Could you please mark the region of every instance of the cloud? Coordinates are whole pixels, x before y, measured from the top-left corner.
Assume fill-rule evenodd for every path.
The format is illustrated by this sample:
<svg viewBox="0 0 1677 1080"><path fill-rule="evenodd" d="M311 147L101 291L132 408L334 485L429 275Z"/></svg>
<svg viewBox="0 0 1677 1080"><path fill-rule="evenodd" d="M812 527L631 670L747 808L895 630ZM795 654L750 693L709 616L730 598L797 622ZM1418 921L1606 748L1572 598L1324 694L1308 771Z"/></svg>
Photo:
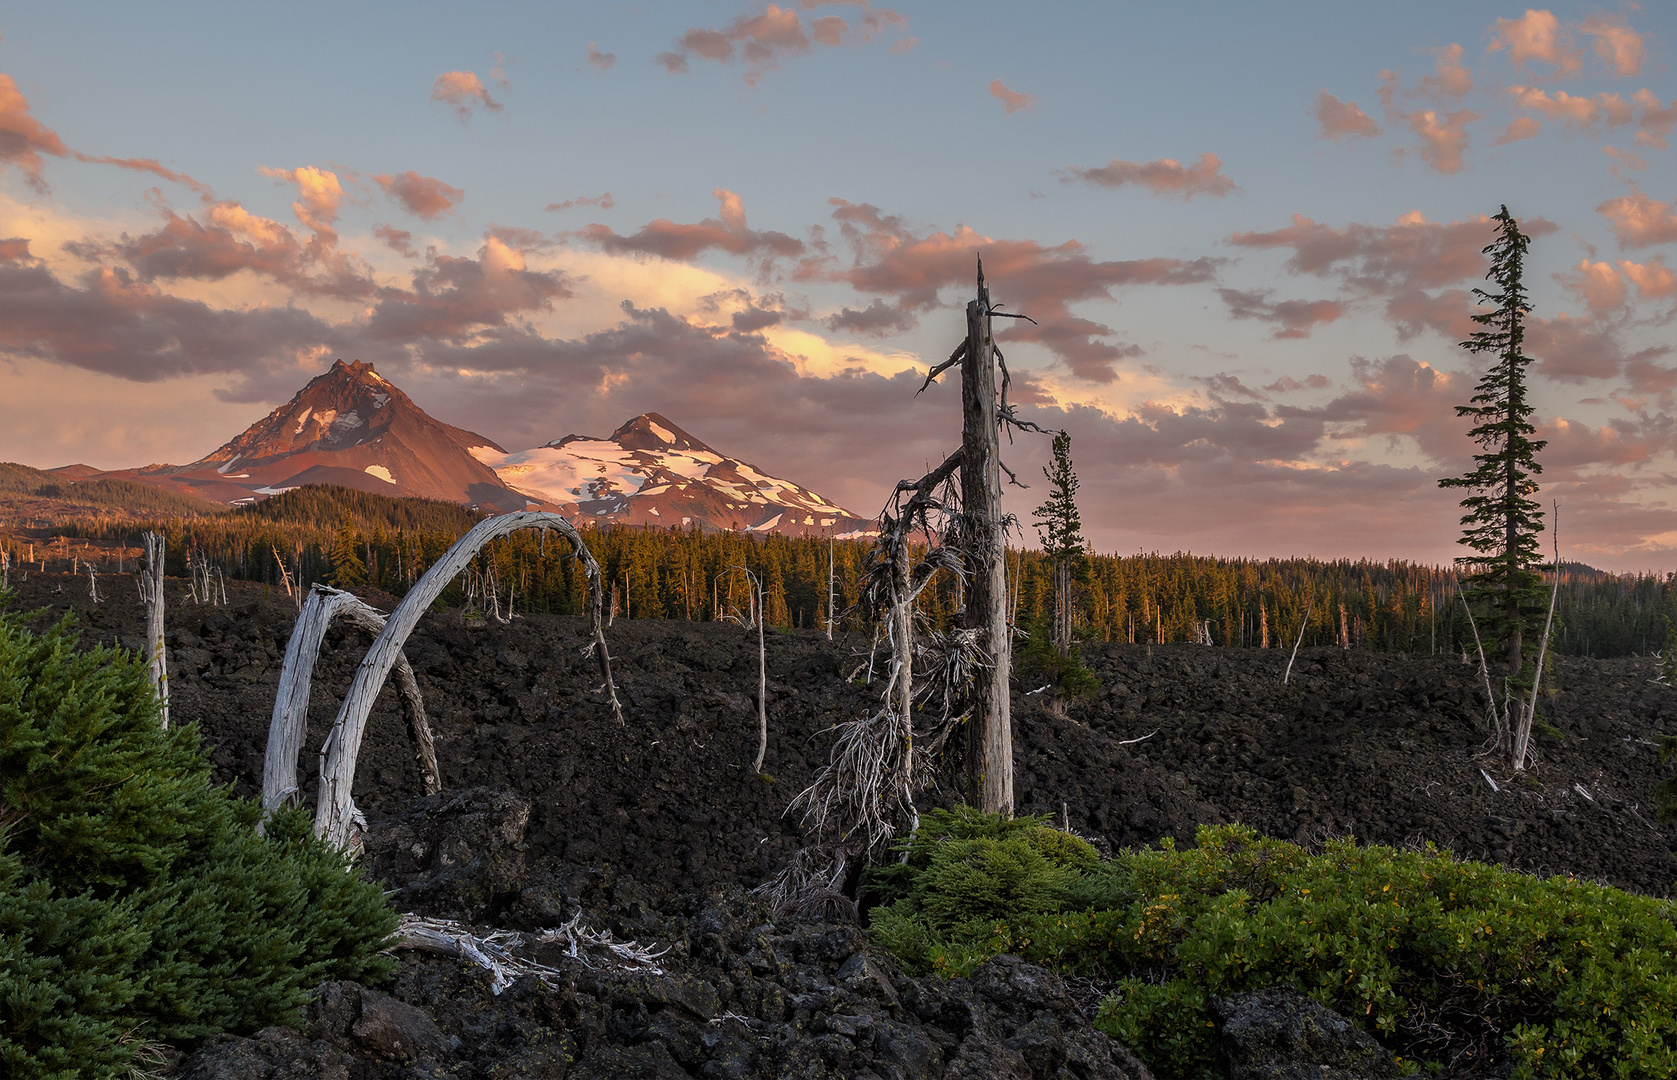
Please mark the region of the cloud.
<svg viewBox="0 0 1677 1080"><path fill-rule="evenodd" d="M208 185L196 180L190 176L167 168L155 159L141 158L120 158L109 156L93 156L77 152L74 156L81 162L109 165L126 170L148 173L169 181L182 184L196 193L206 204L214 201L213 193Z"/></svg>
<svg viewBox="0 0 1677 1080"><path fill-rule="evenodd" d="M1461 44L1452 44L1436 51L1435 74L1423 77L1420 84L1420 92L1430 97L1441 99L1460 99L1474 88L1474 80L1470 71L1461 64L1463 50Z"/></svg>
<svg viewBox="0 0 1677 1080"><path fill-rule="evenodd" d="M1630 194L1605 201L1595 209L1609 220L1621 248L1638 248L1677 240L1677 212L1671 203L1661 202L1634 188Z"/></svg>
<svg viewBox="0 0 1677 1080"><path fill-rule="evenodd" d="M1662 107L1658 96L1647 89L1640 89L1631 98L1642 110L1638 131L1635 138L1638 144L1663 149L1667 148L1667 138L1677 123L1677 97Z"/></svg>
<svg viewBox="0 0 1677 1080"><path fill-rule="evenodd" d="M916 233L899 216L883 214L876 206L832 198L833 216L854 256L848 267L829 257L806 260L797 271L802 279L843 281L865 295L895 297L899 311L927 311L941 306L940 291L950 287L972 288L977 254L983 256L987 278L995 284L995 299L1038 320L1038 326L1018 321L1000 336L1006 341L1028 341L1044 346L1062 360L1077 379L1099 384L1115 380L1117 362L1142 354L1139 345L1107 343L1113 328L1072 313L1070 304L1113 297L1113 290L1129 286L1199 284L1213 279L1219 260L1153 258L1122 261L1096 261L1074 240L1050 248L1031 240L997 240L963 225L950 232Z"/></svg>
<svg viewBox="0 0 1677 1080"><path fill-rule="evenodd" d="M493 99L484 83L475 73L468 71L450 71L436 77L433 83L430 96L432 101L443 103L453 108L462 124L467 123L476 107L499 112L504 106Z"/></svg>
<svg viewBox="0 0 1677 1080"><path fill-rule="evenodd" d="M372 234L391 249L409 258L417 258L418 252L412 247L412 233L386 224L374 225Z"/></svg>
<svg viewBox="0 0 1677 1080"><path fill-rule="evenodd" d="M1534 62L1550 65L1553 69L1551 76L1556 78L1578 74L1581 69L1582 50L1573 45L1570 35L1563 31L1556 16L1551 11L1529 9L1518 19L1498 18L1495 23L1495 35L1487 51L1507 49L1512 63L1518 67Z"/></svg>
<svg viewBox="0 0 1677 1080"><path fill-rule="evenodd" d="M1504 131L1495 141L1495 145L1506 145L1531 138L1537 135L1541 129L1541 122L1534 118L1522 116L1511 119Z"/></svg>
<svg viewBox="0 0 1677 1080"><path fill-rule="evenodd" d="M1626 278L1636 286L1641 297L1646 300L1677 296L1677 275L1665 265L1663 257L1656 256L1643 265L1628 260L1619 262L1618 266Z"/></svg>
<svg viewBox="0 0 1677 1080"><path fill-rule="evenodd" d="M1643 36L1626 26L1622 19L1603 15L1593 15L1580 24L1579 29L1583 34L1594 38L1594 52L1608 64L1617 76L1630 76L1639 74L1646 55L1646 46Z"/></svg>
<svg viewBox="0 0 1677 1080"><path fill-rule="evenodd" d="M595 206L602 210L611 210L615 204L612 194L608 191L597 197L580 197L560 202L549 203L543 208L547 211L563 211L574 207L590 205Z"/></svg>
<svg viewBox="0 0 1677 1080"><path fill-rule="evenodd" d="M832 331L882 337L911 330L918 324L918 317L914 312L887 305L880 299L876 299L866 308L860 310L844 307L837 313L822 321Z"/></svg>
<svg viewBox="0 0 1677 1080"><path fill-rule="evenodd" d="M143 382L209 372L248 374L270 367L291 365L317 348L339 342L339 333L307 312L295 307L260 307L249 310L219 310L200 302L169 296L120 268L103 267L88 271L74 285L61 282L43 266L13 262L0 264L0 351Z"/></svg>
<svg viewBox="0 0 1677 1080"><path fill-rule="evenodd" d="M28 102L10 75L0 74L0 169L9 166L20 169L31 186L37 190L46 190L42 175L42 154L60 157L68 156L69 151L55 132L31 116Z"/></svg>
<svg viewBox="0 0 1677 1080"><path fill-rule="evenodd" d="M1269 300L1270 290L1245 291L1221 287L1218 292L1229 309L1230 317L1236 319L1253 319L1278 324L1272 338L1280 340L1308 338L1314 325L1334 322L1344 311L1346 306L1342 302L1326 300L1311 301L1291 300L1274 303Z"/></svg>
<svg viewBox="0 0 1677 1080"><path fill-rule="evenodd" d="M1611 264L1606 262L1592 262L1586 257L1568 273L1555 275L1557 280L1570 292L1579 298L1595 314L1615 310L1624 305L1629 295L1625 282Z"/></svg>
<svg viewBox="0 0 1677 1080"><path fill-rule="evenodd" d="M510 326L509 316L551 309L552 301L572 296L572 289L562 272L529 270L522 250L491 234L474 259L431 253L427 265L415 272L411 288L404 290L385 289L366 325L366 333L374 339L405 344L433 339L445 342L467 342L475 335Z"/></svg>
<svg viewBox="0 0 1677 1080"><path fill-rule="evenodd" d="M257 170L261 175L293 184L298 188L299 199L292 204L293 211L301 223L328 243L335 242L336 234L331 225L337 218L343 194L340 181L334 173L311 166L304 166L289 170L261 167Z"/></svg>
<svg viewBox="0 0 1677 1080"><path fill-rule="evenodd" d="M1142 163L1114 159L1105 166L1092 168L1070 167L1065 171L1071 175L1062 178L1063 183L1078 179L1095 186L1118 187L1128 184L1138 184L1149 189L1152 194L1162 197L1179 196L1188 201L1197 193L1220 198L1234 190L1235 186L1232 180L1221 173L1221 161L1217 155L1203 152L1195 165L1185 166L1173 159L1163 159Z"/></svg>
<svg viewBox="0 0 1677 1080"><path fill-rule="evenodd" d="M590 41L587 47L587 59L590 66L600 71L606 71L611 69L616 61L615 53L598 51L594 42Z"/></svg>
<svg viewBox="0 0 1677 1080"><path fill-rule="evenodd" d="M1515 85L1508 89L1517 106L1540 113L1551 121L1558 121L1575 130L1589 130L1604 121L1609 128L1632 123L1634 111L1631 104L1627 102L1617 93L1600 93L1593 97L1571 95L1563 91L1556 91L1552 94L1537 88Z"/></svg>
<svg viewBox="0 0 1677 1080"><path fill-rule="evenodd" d="M1423 145L1419 152L1421 159L1440 173L1454 174L1463 168L1463 155L1468 145L1467 124L1478 119L1480 115L1470 110L1416 110L1403 115L1412 131L1421 138Z"/></svg>
<svg viewBox="0 0 1677 1080"><path fill-rule="evenodd" d="M1006 87L998 78L990 83L988 89L990 95L1001 101L1007 115L1032 109L1037 104L1037 98L1033 95L1015 92Z"/></svg>
<svg viewBox="0 0 1677 1080"><path fill-rule="evenodd" d="M380 174L373 177L386 194L397 200L411 213L426 221L433 221L454 208L464 197L463 189L451 186L435 178L423 176L412 169L396 175Z"/></svg>
<svg viewBox="0 0 1677 1080"><path fill-rule="evenodd" d="M1641 156L1633 152L1610 146L1603 146L1602 150L1604 154L1623 164L1627 168L1634 170L1643 170L1649 167L1649 162Z"/></svg>
<svg viewBox="0 0 1677 1080"><path fill-rule="evenodd" d="M1350 136L1372 137L1380 131L1378 124L1353 102L1342 102L1324 89L1319 94L1313 112L1319 126L1319 135L1324 138L1337 139Z"/></svg>
<svg viewBox="0 0 1677 1080"><path fill-rule="evenodd" d="M655 220L629 236L621 236L602 224L590 225L574 234L607 252L645 254L673 260L691 260L710 249L719 249L737 256L758 256L771 259L780 256L798 256L806 250L803 242L780 232L757 232L748 227L741 197L726 189L716 188L712 193L720 202L720 219L706 218L696 224L680 224L664 219Z"/></svg>
<svg viewBox="0 0 1677 1080"><path fill-rule="evenodd" d="M807 31L797 10L770 3L759 13L739 16L721 29L693 27L678 37L675 50L658 54L655 59L670 75L689 73L691 59L729 65L741 60L745 67L744 82L755 87L768 73L780 70L782 60L810 53L815 46L830 47L866 44L885 31L906 29L907 20L894 10L873 7L868 0L860 0L861 12L854 23L835 15L814 17ZM817 7L821 4L804 0L804 7Z"/></svg>

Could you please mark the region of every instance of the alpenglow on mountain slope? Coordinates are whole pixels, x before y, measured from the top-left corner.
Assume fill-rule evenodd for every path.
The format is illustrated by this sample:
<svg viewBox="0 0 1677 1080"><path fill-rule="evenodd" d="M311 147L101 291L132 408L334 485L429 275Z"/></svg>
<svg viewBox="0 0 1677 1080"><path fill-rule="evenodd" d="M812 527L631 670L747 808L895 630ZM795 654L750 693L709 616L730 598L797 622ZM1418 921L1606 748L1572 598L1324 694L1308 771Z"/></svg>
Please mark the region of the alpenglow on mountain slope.
<svg viewBox="0 0 1677 1080"><path fill-rule="evenodd" d="M816 533L847 537L871 535L875 522L859 517L803 486L771 475L743 461L723 455L658 413L646 413L629 420L605 439L572 434L538 448L510 453L477 446L471 452L513 489L581 518L634 524L801 534Z"/></svg>
<svg viewBox="0 0 1677 1080"><path fill-rule="evenodd" d="M544 446L511 453L487 437L437 421L367 363L337 361L287 402L205 457L186 465L156 465L107 473L77 464L52 471L72 482L99 477L126 478L224 504L246 503L307 484L333 484L386 495L429 498L469 504L492 514L537 507L604 523L853 537L872 534L875 522L859 517L806 488L719 453L659 414L649 412L625 422L607 440L572 434Z"/></svg>

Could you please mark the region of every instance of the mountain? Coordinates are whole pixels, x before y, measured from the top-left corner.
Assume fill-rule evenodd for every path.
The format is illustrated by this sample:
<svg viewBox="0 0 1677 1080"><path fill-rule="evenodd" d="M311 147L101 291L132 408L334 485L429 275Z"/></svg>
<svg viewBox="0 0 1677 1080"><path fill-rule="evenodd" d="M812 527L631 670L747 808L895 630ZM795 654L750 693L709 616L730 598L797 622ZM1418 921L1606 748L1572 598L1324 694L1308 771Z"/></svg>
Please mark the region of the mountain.
<svg viewBox="0 0 1677 1080"><path fill-rule="evenodd" d="M605 439L573 434L534 449L510 453L486 446L473 447L472 454L512 489L582 518L641 525L682 526L790 534L831 533L840 537L872 535L875 525L800 485L773 476L752 465L719 453L658 413L645 413L626 422Z"/></svg>
<svg viewBox="0 0 1677 1080"><path fill-rule="evenodd" d="M187 491L221 503L240 503L311 483L330 483L386 495L423 497L473 504L494 512L524 509L528 501L510 489L473 452L505 453L492 439L434 420L398 388L377 374L370 363L338 361L325 373L312 380L288 402L206 457L185 466L161 465L102 475L124 477Z"/></svg>

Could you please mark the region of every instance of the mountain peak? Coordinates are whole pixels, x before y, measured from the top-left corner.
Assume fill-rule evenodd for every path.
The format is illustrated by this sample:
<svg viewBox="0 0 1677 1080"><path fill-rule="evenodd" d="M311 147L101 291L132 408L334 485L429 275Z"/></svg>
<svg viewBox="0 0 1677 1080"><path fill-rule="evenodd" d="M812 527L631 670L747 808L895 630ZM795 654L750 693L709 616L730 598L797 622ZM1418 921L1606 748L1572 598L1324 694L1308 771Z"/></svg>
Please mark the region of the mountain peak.
<svg viewBox="0 0 1677 1080"><path fill-rule="evenodd" d="M716 453L713 449L656 412L647 412L633 418L614 431L609 439L628 450L677 450Z"/></svg>

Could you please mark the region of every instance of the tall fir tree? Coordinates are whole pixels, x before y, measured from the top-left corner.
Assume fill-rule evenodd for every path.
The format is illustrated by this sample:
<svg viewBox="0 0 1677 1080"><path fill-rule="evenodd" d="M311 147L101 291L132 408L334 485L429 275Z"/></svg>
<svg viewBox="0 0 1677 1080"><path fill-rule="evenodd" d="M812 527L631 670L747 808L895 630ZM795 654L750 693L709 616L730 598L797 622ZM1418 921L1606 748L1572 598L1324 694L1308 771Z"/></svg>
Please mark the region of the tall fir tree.
<svg viewBox="0 0 1677 1080"><path fill-rule="evenodd" d="M1497 239L1482 250L1492 258L1487 277L1496 290L1474 289L1474 295L1491 307L1472 316L1483 327L1460 345L1474 355L1491 354L1495 362L1483 375L1469 404L1455 407L1458 415L1475 421L1469 434L1484 452L1475 455L1476 469L1462 476L1440 479L1440 487L1468 489L1474 493L1462 500L1464 532L1460 542L1479 554L1459 557L1456 562L1471 571L1468 599L1487 602L1491 612L1490 631L1506 647L1506 673L1511 680L1520 677L1527 647L1526 626L1543 611L1538 537L1543 528L1540 504L1532 498L1539 486L1534 477L1543 471L1535 458L1547 442L1535 439L1524 371L1533 361L1522 352L1526 317L1532 311L1523 282L1523 262L1530 240L1504 205L1495 217Z"/></svg>
<svg viewBox="0 0 1677 1080"><path fill-rule="evenodd" d="M345 516L336 534L329 555L332 568L329 582L337 588L348 589L366 585L368 581L367 567L358 550L359 540L354 524L349 518Z"/></svg>
<svg viewBox="0 0 1677 1080"><path fill-rule="evenodd" d="M1071 461L1069 433L1062 431L1053 437L1051 464L1043 469L1050 486L1048 498L1032 512L1039 522L1036 527L1053 572L1055 585L1053 641L1063 656L1070 653L1076 598L1074 588L1087 577L1086 545L1081 532L1080 517L1075 498L1079 482Z"/></svg>

